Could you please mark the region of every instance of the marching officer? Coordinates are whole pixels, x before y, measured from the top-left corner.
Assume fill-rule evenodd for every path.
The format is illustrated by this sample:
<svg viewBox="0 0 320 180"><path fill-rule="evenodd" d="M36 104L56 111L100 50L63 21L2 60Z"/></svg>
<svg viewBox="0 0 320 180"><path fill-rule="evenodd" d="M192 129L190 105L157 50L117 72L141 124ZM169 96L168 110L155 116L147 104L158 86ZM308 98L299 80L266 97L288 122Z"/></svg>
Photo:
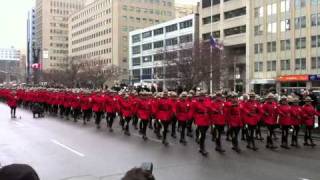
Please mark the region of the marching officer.
<svg viewBox="0 0 320 180"><path fill-rule="evenodd" d="M217 132L215 142L216 142L216 146L215 150L219 152L224 152L226 151L222 148L221 141L221 136L224 130L225 125L226 121L225 123L224 104L224 100L221 92L217 92L216 97L214 100L214 102L212 104L214 111L213 116L212 114L213 125L214 123L216 134Z"/></svg>
<svg viewBox="0 0 320 180"><path fill-rule="evenodd" d="M248 143L247 148L252 150L257 151L258 149L255 144L254 135L255 130L260 117L260 113L258 105L255 99L256 96L255 93L250 93L249 96L249 100L246 102L242 104L242 106L243 112L242 117L244 117L244 122L248 127L247 141Z"/></svg>
<svg viewBox="0 0 320 180"><path fill-rule="evenodd" d="M83 113L83 124L85 124L90 121L91 115L92 103L92 99L89 94L89 92L85 92L81 97L80 95L81 109Z"/></svg>
<svg viewBox="0 0 320 180"><path fill-rule="evenodd" d="M16 118L16 111L18 99L18 96L16 95L16 91L12 91L11 94L10 92L7 98L7 103L11 110L11 118Z"/></svg>
<svg viewBox="0 0 320 180"><path fill-rule="evenodd" d="M262 115L264 123L267 126L268 130L266 146L266 148L274 149L278 148L273 144L272 134L273 136L277 123L277 119L278 115L277 110L277 103L275 102L275 98L273 94L269 93L267 96L266 102L262 105L262 111L263 111Z"/></svg>
<svg viewBox="0 0 320 180"><path fill-rule="evenodd" d="M105 101L104 96L100 93L102 92L97 92L97 94L93 95L92 100L92 110L95 114L95 122L97 129L100 129L101 128L100 124L103 113L104 105Z"/></svg>
<svg viewBox="0 0 320 180"><path fill-rule="evenodd" d="M161 99L158 100L157 105L157 119L159 119L161 123L163 129L162 138L162 143L166 146L170 144L167 141L167 136L168 128L170 124L170 121L172 117L173 112L172 111L172 102L171 104L168 98L168 92L166 91L165 90L162 94L162 95Z"/></svg>
<svg viewBox="0 0 320 180"><path fill-rule="evenodd" d="M105 107L106 117L107 125L109 129L110 132L113 132L113 128L112 127L114 120L116 116L117 105L118 101L116 99L114 95L115 95L114 92L111 92L107 97L106 95L105 103Z"/></svg>
<svg viewBox="0 0 320 180"><path fill-rule="evenodd" d="M143 139L146 140L148 139L146 133L147 127L150 120L152 112L152 105L151 100L147 98L148 93L147 92L143 92L139 94L141 95L140 99L137 99L137 116L140 120L142 124L141 134Z"/></svg>
<svg viewBox="0 0 320 180"><path fill-rule="evenodd" d="M282 134L281 147L287 149L289 149L288 144L288 138L289 128L291 125L291 108L288 104L288 99L286 96L282 96L280 101L280 105L278 106L279 122L279 123L281 127Z"/></svg>
<svg viewBox="0 0 320 180"><path fill-rule="evenodd" d="M291 108L291 123L293 127L292 138L291 142L291 146L298 147L299 147L298 140L298 136L300 128L301 121L301 117L302 113L301 106L299 106L299 104L300 100L296 97L294 99L293 97Z"/></svg>
<svg viewBox="0 0 320 180"><path fill-rule="evenodd" d="M315 120L315 116L320 116L320 113L317 111L315 109L312 104L312 100L309 96L304 99L305 104L302 108L302 110L303 116L302 114L303 119L303 123L306 127L306 129L304 139L304 146L309 146L311 145L313 147L317 145L313 142L312 135L312 131L314 127ZM308 141L310 141L310 145L309 143Z"/></svg>
<svg viewBox="0 0 320 180"><path fill-rule="evenodd" d="M127 94L125 94L124 97L119 103L124 121L124 134L128 136L130 136L129 125L133 115L133 104L129 99L129 95Z"/></svg>
<svg viewBox="0 0 320 180"><path fill-rule="evenodd" d="M239 102L237 98L237 94L236 93L232 93L230 97L230 103L226 104L227 112L226 116L228 117L227 121L230 131L232 138L232 145L233 145L232 149L237 152L240 153L241 151L238 144L238 135L240 130L243 125L243 123L241 120L241 108Z"/></svg>
<svg viewBox="0 0 320 180"><path fill-rule="evenodd" d="M184 146L187 142L185 139L185 133L187 122L190 118L190 114L191 108L190 103L186 100L187 94L187 92L183 92L180 94L180 98L176 103L176 117L178 121L179 125L180 129L181 127L180 138L180 143L184 144Z"/></svg>
<svg viewBox="0 0 320 180"><path fill-rule="evenodd" d="M196 134L197 142L198 140L200 146L199 153L200 153L204 156L207 156L208 153L205 148L205 144L206 134L208 129L211 124L207 113L208 110L204 103L205 98L203 92L200 92L196 102L193 105L193 113L195 121L196 126L197 126Z"/></svg>

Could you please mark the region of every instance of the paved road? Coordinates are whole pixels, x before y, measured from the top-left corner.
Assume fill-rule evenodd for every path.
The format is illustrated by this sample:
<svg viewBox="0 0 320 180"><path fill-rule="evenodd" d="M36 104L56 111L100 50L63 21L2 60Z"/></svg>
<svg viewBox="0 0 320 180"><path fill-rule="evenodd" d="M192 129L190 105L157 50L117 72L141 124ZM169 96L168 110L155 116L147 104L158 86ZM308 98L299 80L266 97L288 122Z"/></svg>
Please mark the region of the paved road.
<svg viewBox="0 0 320 180"><path fill-rule="evenodd" d="M144 142L135 130L130 138L125 136L118 127L113 134L107 131L104 124L102 129L96 130L92 122L86 126L81 123L76 123L57 118L49 117L42 119L33 119L30 112L18 109L18 117L15 121L9 118L9 109L4 105L0 103L0 162L4 165L12 163L27 163L32 165L39 174L42 180L78 179L85 180L103 179L108 180L120 179L124 172L133 167L138 166L143 162L153 162L155 166L154 173L158 180L172 180L176 179L187 180L257 180L268 180L272 179L281 180L296 180L301 179L320 180L320 146L316 148L302 148L298 149L270 151L265 149L263 143L258 143L260 149L257 153L245 149L245 143L241 143L243 152L239 154L234 153L229 142L223 142L227 152L223 155L214 152L214 144L208 141L207 146L210 153L208 158L201 157L197 151L197 146L190 138L187 147L178 144L176 140L170 139L170 147L165 147L150 134L151 140Z"/></svg>

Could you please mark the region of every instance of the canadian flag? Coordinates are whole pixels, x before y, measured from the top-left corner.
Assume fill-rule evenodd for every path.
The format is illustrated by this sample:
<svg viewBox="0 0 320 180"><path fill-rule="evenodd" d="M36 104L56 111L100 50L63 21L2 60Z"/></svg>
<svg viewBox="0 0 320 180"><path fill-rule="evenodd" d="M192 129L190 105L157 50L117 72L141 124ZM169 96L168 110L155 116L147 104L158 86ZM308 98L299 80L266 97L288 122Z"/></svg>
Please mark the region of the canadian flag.
<svg viewBox="0 0 320 180"><path fill-rule="evenodd" d="M40 69L40 64L39 63L35 63L34 65L33 63L31 67L34 69Z"/></svg>

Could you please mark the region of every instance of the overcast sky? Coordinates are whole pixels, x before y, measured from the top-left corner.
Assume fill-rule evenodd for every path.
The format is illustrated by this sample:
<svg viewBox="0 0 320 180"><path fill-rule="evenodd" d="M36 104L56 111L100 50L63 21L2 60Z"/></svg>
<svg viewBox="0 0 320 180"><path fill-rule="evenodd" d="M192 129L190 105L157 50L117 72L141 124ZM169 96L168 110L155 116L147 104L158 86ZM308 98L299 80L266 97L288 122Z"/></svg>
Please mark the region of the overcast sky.
<svg viewBox="0 0 320 180"><path fill-rule="evenodd" d="M13 46L22 50L25 51L26 47L26 29L27 23L26 25L27 15L28 11L34 6L36 0L2 0L0 8L0 48L7 48ZM180 3L184 3L191 4L199 0L176 0L176 2Z"/></svg>

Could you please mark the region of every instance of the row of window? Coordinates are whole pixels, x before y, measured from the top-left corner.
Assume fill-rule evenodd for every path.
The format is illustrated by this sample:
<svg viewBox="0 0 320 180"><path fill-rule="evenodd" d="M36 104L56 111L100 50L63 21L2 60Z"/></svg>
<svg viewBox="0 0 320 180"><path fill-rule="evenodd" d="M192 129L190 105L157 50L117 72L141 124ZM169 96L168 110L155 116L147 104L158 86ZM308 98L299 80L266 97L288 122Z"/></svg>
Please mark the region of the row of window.
<svg viewBox="0 0 320 180"><path fill-rule="evenodd" d="M94 66L101 65L99 66L103 65L112 63L111 62L111 59L109 58L105 59L103 59L88 61L81 63L82 66ZM75 59L74 56L73 59Z"/></svg>
<svg viewBox="0 0 320 180"><path fill-rule="evenodd" d="M60 34L68 35L68 30L54 29L50 29L50 33L53 34L59 34L62 35Z"/></svg>
<svg viewBox="0 0 320 180"><path fill-rule="evenodd" d="M50 26L53 27L66 28L68 28L68 24L66 23L52 23L54 22L50 23ZM35 27L32 28L35 29Z"/></svg>
<svg viewBox="0 0 320 180"><path fill-rule="evenodd" d="M93 12L95 13L98 10L103 8L104 10L105 8L105 7L111 3L111 0L105 0L104 2L97 4L96 5L92 7L87 9L88 10L83 11L77 15L72 18L71 21L73 22L78 19L84 17L86 17Z"/></svg>
<svg viewBox="0 0 320 180"><path fill-rule="evenodd" d="M142 50L144 51L153 49L152 48L152 44L154 49L159 48L161 48L165 46L173 46L179 44L188 43L193 41L193 37L192 34L187 34L189 35L184 35L179 37L179 40L178 37L167 39L164 41L162 40L151 43L143 44L142 46ZM132 54L140 54L141 52L141 46L139 45L137 46L133 46L132 49Z"/></svg>
<svg viewBox="0 0 320 180"><path fill-rule="evenodd" d="M88 53L75 56L73 56L73 58L78 59L86 59L98 56L105 54L111 53L112 52L112 48L105 48L107 49L96 50L98 51L93 51Z"/></svg>
<svg viewBox="0 0 320 180"><path fill-rule="evenodd" d="M295 29L299 29L306 28L307 25L306 16L300 16L302 17L297 17L293 20L295 20L295 24L294 25ZM290 19L280 20L280 32L286 32L291 30L291 23ZM315 26L320 26L320 13L316 14L312 14L310 23L312 27ZM258 36L263 35L264 30L263 25L259 24L254 26L254 32L255 36ZM267 32L270 33L276 33L277 31L277 22L271 22L273 23L268 23L267 28Z"/></svg>
<svg viewBox="0 0 320 180"><path fill-rule="evenodd" d="M296 59L295 60L295 64L294 69L297 70L306 70L306 58L298 58ZM283 59L285 60L280 60L280 69L283 71L287 71L291 70L291 64L289 59ZM277 69L277 62L276 60L266 61L266 71L276 71ZM311 60L311 69L320 69L320 56L318 57L312 57ZM263 72L264 70L264 62L260 61L254 63L254 72Z"/></svg>
<svg viewBox="0 0 320 180"><path fill-rule="evenodd" d="M95 14L91 16L90 17L83 20L77 23L76 23L70 27L73 29L80 27L97 19L101 19L99 18L109 15L110 12L111 14L111 10L110 8L108 9L103 11L97 14Z"/></svg>
<svg viewBox="0 0 320 180"><path fill-rule="evenodd" d="M166 16L171 16L173 15L172 11L169 11L157 9L152 9L137 7L132 6L128 7L129 6L125 5L121 8L125 11L128 11L135 12L139 14L143 12L145 14L157 15Z"/></svg>
<svg viewBox="0 0 320 180"><path fill-rule="evenodd" d="M68 44L66 43L50 43L50 47L59 48L68 48Z"/></svg>
<svg viewBox="0 0 320 180"><path fill-rule="evenodd" d="M178 76L178 71L176 66L167 66L166 68L162 67L148 68L136 69L132 70L132 75L134 80L149 79L160 79L164 78L168 79L173 78L177 78ZM153 69L153 74L152 72Z"/></svg>
<svg viewBox="0 0 320 180"><path fill-rule="evenodd" d="M72 53L78 52L84 50L92 48L95 48L106 44L111 43L111 38L107 38L109 39L106 39L92 43L88 44L75 48L72 49Z"/></svg>
<svg viewBox="0 0 320 180"><path fill-rule="evenodd" d="M300 38L296 38L295 41L295 49L305 49L306 47L306 37L302 37ZM290 50L291 48L291 41L290 39L286 39L284 40L280 40L280 50L283 51ZM316 36L311 36L311 42L310 46L313 48L318 47L320 47L320 35ZM276 52L277 50L277 42L275 41L271 41L273 42L267 42L267 52ZM263 43L256 43L258 44L254 44L254 50L255 54L259 54L263 53L264 50L263 45L264 47Z"/></svg>
<svg viewBox="0 0 320 180"><path fill-rule="evenodd" d="M233 10L229 11L224 13L224 19L228 19L244 15L246 14L246 7L242 7L244 8L240 8ZM220 21L220 14L217 14L215 15L202 18L202 23L205 24L203 25L208 24Z"/></svg>
<svg viewBox="0 0 320 180"><path fill-rule="evenodd" d="M282 13L290 11L291 5L291 0L282 0L278 3L280 3L280 12ZM277 3L267 4L267 14L268 16L277 14ZM254 10L254 17L258 18L259 17L263 17L264 15L264 7L256 7ZM295 0L294 5L296 9L302 8L306 7L306 0ZM318 0L310 0L311 6L318 6L320 3Z"/></svg>
<svg viewBox="0 0 320 180"><path fill-rule="evenodd" d="M224 32L224 37L230 36L232 35L241 34L246 32L246 26L244 25L245 26L241 26L225 29ZM210 32L202 34L202 38L203 40L207 40L209 39L211 35L216 38L220 38L221 36L220 31L214 31L213 33L212 31L212 35Z"/></svg>
<svg viewBox="0 0 320 180"><path fill-rule="evenodd" d="M166 33L172 32L178 30L178 26L179 23L179 28L179 29L183 29L187 28L192 27L193 23L193 21L192 20L188 20L183 22L178 23L178 24L173 24L165 27L166 28L159 28L152 31L150 31L142 33L142 37L143 39L148 38L154 36L160 35L164 33L164 29ZM132 43L136 43L141 41L141 34L137 34L132 36Z"/></svg>
<svg viewBox="0 0 320 180"><path fill-rule="evenodd" d="M72 32L72 37L74 37L90 31L106 25L111 23L111 18L105 20L90 26L84 28L80 30L73 33Z"/></svg>
<svg viewBox="0 0 320 180"><path fill-rule="evenodd" d="M51 1L50 3L51 7L59 7L61 10L61 8L74 9L79 9L83 6L81 5L83 4L75 2L71 3L66 2L62 1Z"/></svg>
<svg viewBox="0 0 320 180"><path fill-rule="evenodd" d="M106 29L95 33L84 37L80 38L76 40L72 41L72 45L73 45L86 41L96 38L97 38L106 34L112 33L111 32L111 28L107 29Z"/></svg>
<svg viewBox="0 0 320 180"><path fill-rule="evenodd" d="M131 16L128 18L128 16L122 16L122 18L127 24L128 19L130 21L130 23L142 23L140 22L147 23L149 20L149 23L153 24L154 23L158 24L160 21L159 19L154 19L148 18L150 19L145 18L137 17L136 18L132 16ZM163 22L165 22L164 20Z"/></svg>
<svg viewBox="0 0 320 180"><path fill-rule="evenodd" d="M59 15L69 15L69 12L71 15L71 11L58 9L50 9L50 13L52 14Z"/></svg>

